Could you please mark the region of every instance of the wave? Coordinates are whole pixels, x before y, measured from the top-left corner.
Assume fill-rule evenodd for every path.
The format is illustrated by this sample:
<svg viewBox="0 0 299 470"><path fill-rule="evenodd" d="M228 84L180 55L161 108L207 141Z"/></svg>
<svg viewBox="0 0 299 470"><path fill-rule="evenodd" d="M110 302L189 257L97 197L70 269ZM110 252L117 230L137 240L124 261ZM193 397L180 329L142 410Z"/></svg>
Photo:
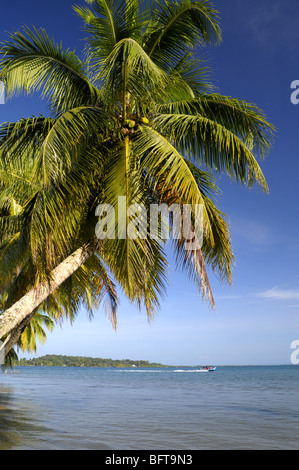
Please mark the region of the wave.
<svg viewBox="0 0 299 470"><path fill-rule="evenodd" d="M160 373L165 372L164 370L146 369L117 369L112 372L119 372L123 373L127 372L132 373L147 373L151 372L151 373L155 372L156 373Z"/></svg>
<svg viewBox="0 0 299 470"><path fill-rule="evenodd" d="M127 373L161 373L165 372L184 373L204 373L208 372L208 370L198 369L169 369L165 368L167 369L118 369L114 370L114 372Z"/></svg>

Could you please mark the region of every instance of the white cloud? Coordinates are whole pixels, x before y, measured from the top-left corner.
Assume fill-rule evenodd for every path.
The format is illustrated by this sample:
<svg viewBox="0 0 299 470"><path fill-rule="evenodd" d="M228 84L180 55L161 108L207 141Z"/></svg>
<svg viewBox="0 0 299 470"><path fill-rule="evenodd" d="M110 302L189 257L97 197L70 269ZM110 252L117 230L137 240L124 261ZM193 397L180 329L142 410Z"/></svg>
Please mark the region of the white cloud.
<svg viewBox="0 0 299 470"><path fill-rule="evenodd" d="M265 291L258 294L256 294L260 297L276 300L299 300L299 290L280 289L275 287L273 288Z"/></svg>

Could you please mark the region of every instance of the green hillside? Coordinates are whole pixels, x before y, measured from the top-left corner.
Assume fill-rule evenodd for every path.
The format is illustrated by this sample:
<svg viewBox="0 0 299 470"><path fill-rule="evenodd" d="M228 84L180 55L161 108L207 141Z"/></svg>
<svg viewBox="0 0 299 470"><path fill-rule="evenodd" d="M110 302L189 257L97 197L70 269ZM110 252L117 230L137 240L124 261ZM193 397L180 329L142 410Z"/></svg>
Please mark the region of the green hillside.
<svg viewBox="0 0 299 470"><path fill-rule="evenodd" d="M163 367L167 367L162 364L156 363L151 363L147 361L141 360L136 360L138 361L127 359L117 360L109 359L86 357L76 356L54 355L46 355L38 358L27 359L23 358L18 361L17 365L22 366L36 366L71 367L141 367L146 368Z"/></svg>

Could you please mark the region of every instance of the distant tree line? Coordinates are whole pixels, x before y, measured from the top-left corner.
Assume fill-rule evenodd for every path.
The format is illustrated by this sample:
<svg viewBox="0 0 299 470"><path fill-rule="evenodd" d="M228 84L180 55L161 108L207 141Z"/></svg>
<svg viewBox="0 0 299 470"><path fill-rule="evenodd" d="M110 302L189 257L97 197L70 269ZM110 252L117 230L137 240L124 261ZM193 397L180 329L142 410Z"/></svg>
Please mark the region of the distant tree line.
<svg viewBox="0 0 299 470"><path fill-rule="evenodd" d="M151 363L148 361L140 360L136 361L128 359L117 360L109 359L77 356L55 355L46 355L37 358L27 359L23 358L18 361L17 365L24 366L39 366L74 367L141 367L145 368L162 367L166 367L159 363Z"/></svg>

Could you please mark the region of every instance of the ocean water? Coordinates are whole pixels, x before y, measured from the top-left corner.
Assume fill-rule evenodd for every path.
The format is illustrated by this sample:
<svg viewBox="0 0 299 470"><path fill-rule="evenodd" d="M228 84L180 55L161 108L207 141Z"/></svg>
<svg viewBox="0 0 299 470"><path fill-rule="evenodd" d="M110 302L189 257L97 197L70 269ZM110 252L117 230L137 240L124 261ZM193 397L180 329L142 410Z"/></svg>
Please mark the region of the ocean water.
<svg viewBox="0 0 299 470"><path fill-rule="evenodd" d="M215 372L201 373L192 368L150 369L127 369L20 367L12 374L0 373L0 450L108 449L113 450L199 450L245 449L260 450L299 449L299 366L280 366L262 367L218 367Z"/></svg>

